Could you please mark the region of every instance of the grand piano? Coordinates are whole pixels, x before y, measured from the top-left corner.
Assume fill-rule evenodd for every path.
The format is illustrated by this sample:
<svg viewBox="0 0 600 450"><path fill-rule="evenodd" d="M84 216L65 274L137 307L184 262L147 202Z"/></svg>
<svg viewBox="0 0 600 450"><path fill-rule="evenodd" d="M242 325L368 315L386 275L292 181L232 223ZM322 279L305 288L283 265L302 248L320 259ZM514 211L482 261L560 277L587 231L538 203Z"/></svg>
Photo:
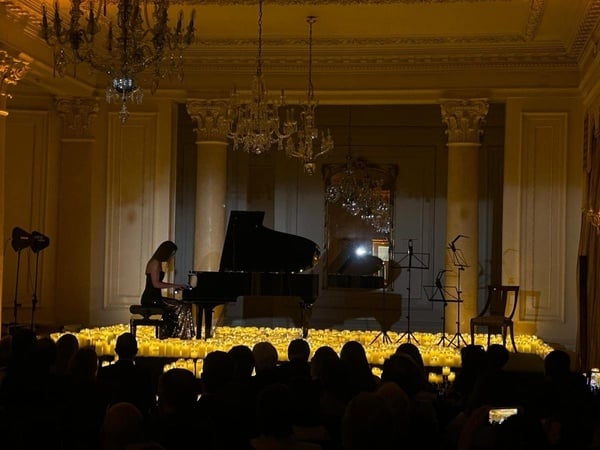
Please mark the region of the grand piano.
<svg viewBox="0 0 600 450"><path fill-rule="evenodd" d="M297 297L304 338L308 332L308 319L311 308L318 296L319 288L319 274L306 273L317 263L320 253L318 245L306 238L269 229L263 226L264 211L231 211L221 257L219 271L189 271L191 289L182 291L182 300L192 303L196 306L196 337L201 338L202 321L204 316L204 338L211 338L213 310L216 306L236 301L240 296L262 296Z"/></svg>

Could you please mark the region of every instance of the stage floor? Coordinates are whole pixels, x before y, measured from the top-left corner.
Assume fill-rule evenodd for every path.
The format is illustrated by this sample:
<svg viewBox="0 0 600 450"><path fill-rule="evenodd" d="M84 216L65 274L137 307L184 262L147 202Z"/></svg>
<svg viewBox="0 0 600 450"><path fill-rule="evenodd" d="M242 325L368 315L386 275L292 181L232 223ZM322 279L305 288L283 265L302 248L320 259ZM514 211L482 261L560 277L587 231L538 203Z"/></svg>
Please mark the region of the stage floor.
<svg viewBox="0 0 600 450"><path fill-rule="evenodd" d="M277 328L240 326L236 327L220 326L215 329L211 338L185 340L170 338L161 340L154 338L154 327L139 326L137 330L139 351L138 356L147 357L167 358L174 365L192 368L195 373L206 354L215 350L227 351L235 345L246 345L251 348L257 343L263 341L271 342L277 349L280 361L287 360L287 347L290 341L302 337L302 328ZM307 339L313 353L319 347L325 345L331 346L339 353L344 343L353 340L360 342L365 348L369 362L375 367L380 366L389 355L403 342L411 342L419 348L426 366L437 372L452 370L460 367L460 349L470 342L470 336L466 334L460 335L414 332L409 335L391 331L385 334L375 331L342 330L330 329L309 329ZM109 359L115 355L114 348L116 339L120 334L129 330L129 325L120 324L106 327L84 329L74 332L81 346L91 345L95 347L99 356ZM539 369L539 363L553 348L536 336L528 335L515 335L518 353L513 352L511 343L506 343L513 359L528 359L538 362L533 365ZM475 334L475 344L487 347L487 334ZM491 343L501 343L501 335L491 335ZM56 340L64 333L52 333L51 337Z"/></svg>

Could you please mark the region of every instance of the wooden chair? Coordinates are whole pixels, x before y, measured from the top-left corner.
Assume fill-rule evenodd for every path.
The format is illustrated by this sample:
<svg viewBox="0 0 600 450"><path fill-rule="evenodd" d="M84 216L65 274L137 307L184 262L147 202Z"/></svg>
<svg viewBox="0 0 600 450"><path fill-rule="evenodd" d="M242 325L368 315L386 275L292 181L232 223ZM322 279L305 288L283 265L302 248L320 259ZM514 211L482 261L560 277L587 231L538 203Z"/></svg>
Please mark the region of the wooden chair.
<svg viewBox="0 0 600 450"><path fill-rule="evenodd" d="M490 335L494 332L502 332L503 345L506 346L506 335L509 330L514 351L517 352L514 336L513 323L513 317L516 311L519 291L519 286L499 285L490 285L488 288L488 295L486 303L482 311L475 317L470 320L471 345L474 343L474 336L476 327L487 327L487 344L489 347L490 341ZM507 309L510 311L507 315Z"/></svg>
<svg viewBox="0 0 600 450"><path fill-rule="evenodd" d="M129 309L131 314L142 316L141 318L137 317L130 317L130 331L135 337L137 326L153 326L155 329L155 337L160 338L160 328L164 323L162 315L165 311L161 306L146 306L137 304L135 305L131 305ZM156 318L152 318L153 315ZM155 316L161 316L158 318Z"/></svg>

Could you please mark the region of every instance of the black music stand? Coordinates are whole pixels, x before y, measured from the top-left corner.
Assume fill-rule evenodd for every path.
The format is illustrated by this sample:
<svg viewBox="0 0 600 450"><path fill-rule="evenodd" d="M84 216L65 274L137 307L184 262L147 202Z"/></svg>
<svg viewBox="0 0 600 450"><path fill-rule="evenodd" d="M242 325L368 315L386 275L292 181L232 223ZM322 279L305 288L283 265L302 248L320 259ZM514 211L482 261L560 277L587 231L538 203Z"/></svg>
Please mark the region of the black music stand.
<svg viewBox="0 0 600 450"><path fill-rule="evenodd" d="M429 269L428 264L429 254L421 253L414 253L413 244L413 240L408 238L408 249L406 255L398 261L399 267L407 269L408 273L407 302L407 330L399 336L396 342L400 342L405 336L409 344L413 339L418 345L418 340L413 336L411 328L411 287L412 269L420 269L418 270ZM405 261L405 265L401 264Z"/></svg>
<svg viewBox="0 0 600 450"><path fill-rule="evenodd" d="M457 273L456 299L457 307L457 322L456 320L457 330L448 345L453 345L457 348L460 348L462 342L465 346L468 345L460 331L460 309L462 301L461 278L461 272L467 267L469 267L463 254L461 249L457 248L455 244L461 238L468 238L468 236L459 234L456 238L449 243L448 248L450 253L453 266L456 267Z"/></svg>
<svg viewBox="0 0 600 450"><path fill-rule="evenodd" d="M451 292L453 289L443 285L441 279L443 275L448 270L444 269L438 273L433 286L424 286L425 293L429 301L443 303L442 318L441 316L442 324L442 337L438 340L437 345L450 346L452 341L446 336L446 308L449 303L458 303L463 301L457 297L457 295Z"/></svg>

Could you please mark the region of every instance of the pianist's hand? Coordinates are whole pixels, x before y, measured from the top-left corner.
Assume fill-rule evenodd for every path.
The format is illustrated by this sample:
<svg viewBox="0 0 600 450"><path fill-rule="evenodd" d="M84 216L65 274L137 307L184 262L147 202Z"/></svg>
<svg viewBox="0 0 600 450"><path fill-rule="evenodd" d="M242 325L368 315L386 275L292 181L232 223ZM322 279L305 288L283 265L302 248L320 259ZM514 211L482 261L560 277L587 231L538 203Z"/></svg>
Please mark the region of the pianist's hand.
<svg viewBox="0 0 600 450"><path fill-rule="evenodd" d="M176 292L184 290L188 288L188 285L186 284L173 284L174 291Z"/></svg>

